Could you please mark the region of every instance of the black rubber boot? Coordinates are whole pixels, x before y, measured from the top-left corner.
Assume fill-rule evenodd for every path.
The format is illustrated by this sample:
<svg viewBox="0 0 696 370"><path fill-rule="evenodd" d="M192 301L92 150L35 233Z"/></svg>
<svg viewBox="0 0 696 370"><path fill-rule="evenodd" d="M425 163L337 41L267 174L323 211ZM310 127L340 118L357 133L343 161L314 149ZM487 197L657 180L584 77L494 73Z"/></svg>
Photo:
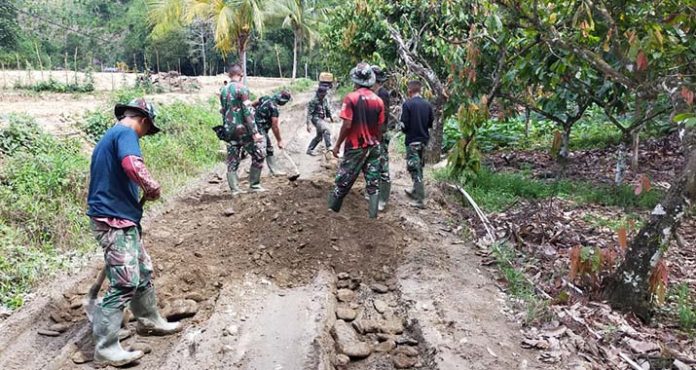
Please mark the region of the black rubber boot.
<svg viewBox="0 0 696 370"><path fill-rule="evenodd" d="M419 182L414 184L414 190L410 196L413 200L410 205L417 208L425 208L425 197L424 182Z"/></svg>
<svg viewBox="0 0 696 370"><path fill-rule="evenodd" d="M379 199L379 195L380 194L376 193L370 195L368 213L370 218L372 219L377 218L378 213Z"/></svg>
<svg viewBox="0 0 696 370"><path fill-rule="evenodd" d="M262 169L261 168L251 167L249 174L250 190L253 192L262 192L266 190L260 185L260 181Z"/></svg>
<svg viewBox="0 0 696 370"><path fill-rule="evenodd" d="M339 212L341 208L343 199L339 199L334 196L333 192L331 192L328 199L328 205L329 209L335 212Z"/></svg>
<svg viewBox="0 0 696 370"><path fill-rule="evenodd" d="M379 211L384 211L388 203L389 198L390 196L391 184L390 182L382 181L381 183L380 181L379 198L379 203L378 207Z"/></svg>

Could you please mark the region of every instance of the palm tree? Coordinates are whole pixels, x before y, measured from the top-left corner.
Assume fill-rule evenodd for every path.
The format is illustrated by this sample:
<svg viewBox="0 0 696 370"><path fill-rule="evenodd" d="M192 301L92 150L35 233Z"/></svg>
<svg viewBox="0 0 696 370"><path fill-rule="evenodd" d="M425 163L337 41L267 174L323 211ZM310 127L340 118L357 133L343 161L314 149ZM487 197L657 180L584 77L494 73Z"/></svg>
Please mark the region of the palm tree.
<svg viewBox="0 0 696 370"><path fill-rule="evenodd" d="M292 29L294 37L293 54L293 62L292 79L294 80L297 74L298 50L302 48L303 43L306 41L310 49L318 38L318 33L316 29L318 17L314 8L309 8L304 0L277 0L270 3L265 12L267 17L271 19L282 19L282 26Z"/></svg>
<svg viewBox="0 0 696 370"><path fill-rule="evenodd" d="M179 26L188 25L197 20L207 21L212 25L216 49L223 55L227 55L231 52L237 50L241 64L246 78L246 52L249 39L254 29L260 34L263 30L263 14L261 10L262 0L148 0L149 17L154 26L153 36Z"/></svg>

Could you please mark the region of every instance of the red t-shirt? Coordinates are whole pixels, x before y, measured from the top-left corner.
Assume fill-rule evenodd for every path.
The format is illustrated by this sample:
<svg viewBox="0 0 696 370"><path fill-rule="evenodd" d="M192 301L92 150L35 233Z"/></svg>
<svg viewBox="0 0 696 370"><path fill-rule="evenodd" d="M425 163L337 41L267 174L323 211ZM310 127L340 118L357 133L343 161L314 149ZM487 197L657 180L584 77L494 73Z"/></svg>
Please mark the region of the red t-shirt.
<svg viewBox="0 0 696 370"><path fill-rule="evenodd" d="M347 135L345 143L345 149L365 148L371 146L379 144L380 131L381 127L385 120L384 104L380 98L368 88L361 88L350 93L344 98L342 108L340 113L340 117L345 120L351 121L351 127Z"/></svg>

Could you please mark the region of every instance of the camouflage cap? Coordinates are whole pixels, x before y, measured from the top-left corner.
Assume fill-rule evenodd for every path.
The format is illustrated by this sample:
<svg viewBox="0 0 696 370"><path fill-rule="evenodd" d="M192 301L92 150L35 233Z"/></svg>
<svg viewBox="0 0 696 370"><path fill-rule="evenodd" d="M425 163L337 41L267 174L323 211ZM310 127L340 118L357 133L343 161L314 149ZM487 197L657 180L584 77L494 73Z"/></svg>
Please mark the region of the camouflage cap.
<svg viewBox="0 0 696 370"><path fill-rule="evenodd" d="M373 86L376 80L375 75L372 70L369 64L362 62L356 65L350 72L350 77L353 82L358 85L365 87L369 87Z"/></svg>
<svg viewBox="0 0 696 370"><path fill-rule="evenodd" d="M378 66L374 65L371 68L374 74L375 74L376 80L377 82L381 83L387 80L388 76L385 70Z"/></svg>
<svg viewBox="0 0 696 370"><path fill-rule="evenodd" d="M127 104L116 104L114 109L114 113L117 119L122 119L126 110L134 110L140 112L151 121L150 129L146 135L152 135L158 133L160 130L155 124L157 113L155 108L152 104L148 102L143 98L137 98L132 100Z"/></svg>

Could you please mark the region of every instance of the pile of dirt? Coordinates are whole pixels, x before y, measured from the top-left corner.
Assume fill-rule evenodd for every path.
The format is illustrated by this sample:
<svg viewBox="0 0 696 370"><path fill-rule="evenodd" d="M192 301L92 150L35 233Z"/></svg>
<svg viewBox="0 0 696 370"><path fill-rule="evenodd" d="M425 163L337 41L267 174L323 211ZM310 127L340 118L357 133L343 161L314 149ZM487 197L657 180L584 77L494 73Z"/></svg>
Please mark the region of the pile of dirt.
<svg viewBox="0 0 696 370"><path fill-rule="evenodd" d="M187 91L200 89L201 85L200 81L197 78L181 75L176 71L171 71L167 72L160 72L155 74L151 74L147 76L139 76L138 80L144 83L146 78L149 82L156 86L167 87L171 89L186 89Z"/></svg>
<svg viewBox="0 0 696 370"><path fill-rule="evenodd" d="M301 180L291 184L282 178L264 182L269 189L266 193L247 194L233 200L228 193L204 191L184 201L186 206L168 212L151 226L151 236L148 241L156 264L162 265L162 270L181 269L183 263L194 261L208 271L201 271L201 279L214 280L219 276L244 271L267 276L282 287L308 283L321 269L356 272L366 278L381 277L397 262L405 242L400 236L400 231L389 224L367 219L367 203L356 194L349 195L341 212L337 214L327 210L326 199L331 183ZM236 209L237 213L229 217L223 216L223 210L231 205Z"/></svg>

